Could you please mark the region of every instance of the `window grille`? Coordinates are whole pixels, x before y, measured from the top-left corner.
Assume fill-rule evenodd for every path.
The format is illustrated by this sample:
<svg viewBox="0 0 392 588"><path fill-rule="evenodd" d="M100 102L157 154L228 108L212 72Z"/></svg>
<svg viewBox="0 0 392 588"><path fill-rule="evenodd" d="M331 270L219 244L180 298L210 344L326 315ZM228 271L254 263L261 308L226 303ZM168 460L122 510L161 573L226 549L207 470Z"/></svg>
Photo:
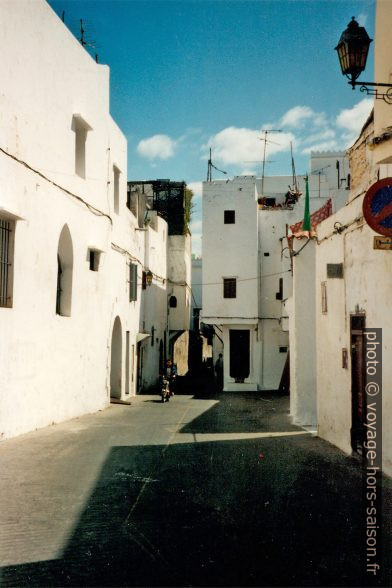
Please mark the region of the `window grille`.
<svg viewBox="0 0 392 588"><path fill-rule="evenodd" d="M0 219L0 307L12 307L11 286L11 274L12 270L11 255L11 242L13 225L12 221Z"/></svg>
<svg viewBox="0 0 392 588"><path fill-rule="evenodd" d="M223 297L226 298L236 298L236 278L224 278L223 281Z"/></svg>

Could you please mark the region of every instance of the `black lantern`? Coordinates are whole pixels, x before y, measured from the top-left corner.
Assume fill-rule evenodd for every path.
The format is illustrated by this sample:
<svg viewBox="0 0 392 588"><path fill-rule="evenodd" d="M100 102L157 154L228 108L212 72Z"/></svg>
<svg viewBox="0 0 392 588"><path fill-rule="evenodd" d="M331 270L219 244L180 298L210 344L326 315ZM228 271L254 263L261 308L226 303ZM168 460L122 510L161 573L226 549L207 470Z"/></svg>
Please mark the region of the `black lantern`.
<svg viewBox="0 0 392 588"><path fill-rule="evenodd" d="M153 274L149 269L146 273L146 282L149 287L152 283L153 278Z"/></svg>
<svg viewBox="0 0 392 588"><path fill-rule="evenodd" d="M360 26L353 16L351 21L341 36L338 45L334 48L337 50L342 73L348 77L353 88L356 86L355 82L361 73L365 68L370 44L372 41L369 36L364 27Z"/></svg>

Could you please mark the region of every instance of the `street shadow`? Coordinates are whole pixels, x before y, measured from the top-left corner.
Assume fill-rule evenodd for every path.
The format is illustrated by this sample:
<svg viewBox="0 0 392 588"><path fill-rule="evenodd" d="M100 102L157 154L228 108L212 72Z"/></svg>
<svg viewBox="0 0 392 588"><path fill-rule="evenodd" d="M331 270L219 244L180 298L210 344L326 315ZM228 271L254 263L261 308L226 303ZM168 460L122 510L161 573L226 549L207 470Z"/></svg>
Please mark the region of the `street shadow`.
<svg viewBox="0 0 392 588"><path fill-rule="evenodd" d="M113 447L102 469L98 480L64 552L55 560L1 568L0 584L4 587L72 586L362 586L360 558L361 532L361 475L356 463L324 442L305 436L287 438L176 444L163 446ZM391 570L390 545L385 538L384 570ZM381 586L390 585L391 577L383 576ZM392 494L389 482L386 497L390 504Z"/></svg>
<svg viewBox="0 0 392 588"><path fill-rule="evenodd" d="M289 409L289 396L276 391L262 391L258 392L236 393L220 392L208 397L218 401L208 410L187 424L181 429L181 433L237 433L286 432L301 431L301 428L291 424L288 419ZM194 399L200 398L195 394Z"/></svg>

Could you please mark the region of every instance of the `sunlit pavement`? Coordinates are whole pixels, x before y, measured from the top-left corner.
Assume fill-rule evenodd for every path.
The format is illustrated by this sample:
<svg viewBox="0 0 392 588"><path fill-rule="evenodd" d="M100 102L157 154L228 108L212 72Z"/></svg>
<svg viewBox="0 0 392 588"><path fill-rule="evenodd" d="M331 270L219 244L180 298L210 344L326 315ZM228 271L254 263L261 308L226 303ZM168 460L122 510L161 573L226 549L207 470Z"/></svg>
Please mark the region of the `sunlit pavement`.
<svg viewBox="0 0 392 588"><path fill-rule="evenodd" d="M157 396L141 396L132 400L132 406L111 405L107 410L4 442L0 446L0 586L361 586L361 532L360 521L361 472L359 462L290 423L288 417L288 398L266 393L248 394L215 394L212 398L205 393L198 395L176 395L169 403L161 404ZM390 574L391 480L384 480L384 568ZM391 576L385 574L379 585L391 586Z"/></svg>

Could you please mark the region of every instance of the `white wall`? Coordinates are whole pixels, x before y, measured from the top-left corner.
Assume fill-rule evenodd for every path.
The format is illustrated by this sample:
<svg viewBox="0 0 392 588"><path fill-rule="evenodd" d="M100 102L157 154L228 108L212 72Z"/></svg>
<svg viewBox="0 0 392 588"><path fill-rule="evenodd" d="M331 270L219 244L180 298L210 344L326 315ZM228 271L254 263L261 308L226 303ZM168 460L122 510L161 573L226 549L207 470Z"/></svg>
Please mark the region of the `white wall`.
<svg viewBox="0 0 392 588"><path fill-rule="evenodd" d="M293 258L293 296L291 301L290 318L290 329L289 333L290 341L290 413L295 424L315 427L317 423L317 397L316 382L317 378L316 359L316 318L315 314L316 292L315 266L317 245L315 241L309 241L302 251ZM295 244L298 251L305 243L301 241Z"/></svg>
<svg viewBox="0 0 392 588"><path fill-rule="evenodd" d="M257 206L254 177L237 177L230 181L203 182L203 275L203 303L202 320L207 323L222 324L227 316L237 323L257 323L258 309L258 294L256 285L258 277ZM234 276L237 280L237 298L223 298L223 280ZM235 210L235 224L224 224L224 210Z"/></svg>
<svg viewBox="0 0 392 588"><path fill-rule="evenodd" d="M0 195L0 219L13 214L23 218L16 223L13 265L14 281L12 308L0 308L2 334L7 344L0 347L0 435L8 437L103 408L109 404L111 383L115 384L114 395L124 399L136 392L136 346L140 325L142 293L139 282L137 301L129 302L129 262L137 263L139 281L148 263L156 274L166 279L166 248L162 254L162 237L167 234L166 223L158 218L158 230L139 231L136 219L126 207L127 144L125 138L109 115L109 68L96 64L46 3L40 0L21 0L0 2L0 32L4 43L0 68L2 82L0 147L13 157L0 153L1 190ZM59 238L64 225L68 227L72 242L73 266L71 316L56 315L57 253ZM152 311L147 312L146 329L154 325L161 334L166 320L166 297L159 280L154 277L152 288L156 293ZM84 179L75 173L75 122L81 117L89 126L86 143L86 171ZM100 252L99 271L90 271L88 251L91 247ZM115 208L113 166L119 170L118 204ZM146 378L151 382L155 373L153 362L146 366ZM112 355L112 334L115 321L117 334ZM130 357L126 357L127 331ZM120 368L111 374L112 362Z"/></svg>
<svg viewBox="0 0 392 588"><path fill-rule="evenodd" d="M187 235L170 235L168 238L168 300L173 295L177 300L177 305L174 309L169 307L169 330L174 331L189 330L190 323L191 309L191 237L188 233Z"/></svg>

